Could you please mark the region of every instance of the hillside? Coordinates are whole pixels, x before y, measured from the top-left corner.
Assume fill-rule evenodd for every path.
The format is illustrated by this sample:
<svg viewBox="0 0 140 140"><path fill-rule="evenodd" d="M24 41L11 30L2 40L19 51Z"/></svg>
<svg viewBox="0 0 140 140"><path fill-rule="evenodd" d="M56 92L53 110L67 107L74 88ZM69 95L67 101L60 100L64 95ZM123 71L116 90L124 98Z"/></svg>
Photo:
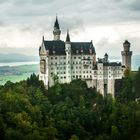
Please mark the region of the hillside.
<svg viewBox="0 0 140 140"><path fill-rule="evenodd" d="M129 76L124 79L123 82L125 86L121 89L119 98L113 99L109 94L104 97L95 91L97 89L88 88L85 82L80 80L75 80L68 84L59 84L56 80L54 86L46 90L42 82L38 80L38 77L34 74L30 76L27 80L21 81L17 83L7 82L4 86L0 86L0 138L3 140L139 140L140 136L140 102L138 99L140 98L140 94L137 95L137 100L132 86L135 86L136 92L140 93L140 89L137 88L136 83L139 85L140 77L140 70L137 74L137 77L133 82Z"/></svg>

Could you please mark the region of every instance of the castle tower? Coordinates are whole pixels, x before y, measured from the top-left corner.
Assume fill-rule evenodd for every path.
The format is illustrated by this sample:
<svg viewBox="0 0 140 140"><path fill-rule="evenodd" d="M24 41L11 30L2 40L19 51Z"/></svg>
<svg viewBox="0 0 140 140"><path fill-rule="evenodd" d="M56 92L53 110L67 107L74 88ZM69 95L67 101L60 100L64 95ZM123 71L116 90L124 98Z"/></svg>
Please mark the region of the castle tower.
<svg viewBox="0 0 140 140"><path fill-rule="evenodd" d="M40 70L39 79L43 81L47 88L48 86L48 52L49 54L48 50L46 50L44 42L44 37L43 35L42 42L42 43L39 49L40 63Z"/></svg>
<svg viewBox="0 0 140 140"><path fill-rule="evenodd" d="M122 56L122 65L126 67L124 68L129 68L131 71L131 61L132 51L130 51L130 44L127 40L123 43L123 48L125 49L121 52Z"/></svg>
<svg viewBox="0 0 140 140"><path fill-rule="evenodd" d="M60 40L60 36L61 32L58 21L57 17L56 15L56 20L54 24L54 31L53 29L54 40Z"/></svg>
<svg viewBox="0 0 140 140"><path fill-rule="evenodd" d="M66 80L68 83L71 82L71 44L70 40L69 31L67 31L67 34L65 44L66 60L66 65L67 63L66 68L66 73L67 77L66 75Z"/></svg>

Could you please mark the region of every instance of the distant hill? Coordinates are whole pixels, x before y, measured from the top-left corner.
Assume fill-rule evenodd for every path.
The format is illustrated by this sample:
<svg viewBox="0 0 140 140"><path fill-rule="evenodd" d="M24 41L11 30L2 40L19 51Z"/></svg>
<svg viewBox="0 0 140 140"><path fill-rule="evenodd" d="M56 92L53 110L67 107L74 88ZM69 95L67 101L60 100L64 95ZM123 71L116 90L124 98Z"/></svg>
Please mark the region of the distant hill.
<svg viewBox="0 0 140 140"><path fill-rule="evenodd" d="M32 56L21 54L0 54L0 62L20 62L33 61L38 61L39 59L39 57L37 56Z"/></svg>
<svg viewBox="0 0 140 140"><path fill-rule="evenodd" d="M2 85L6 83L6 82L10 80L12 82L16 82L27 79L27 77L28 77L33 73L38 74L39 72L39 65L37 64L32 64L30 65L11 66L1 66L0 69L0 85Z"/></svg>

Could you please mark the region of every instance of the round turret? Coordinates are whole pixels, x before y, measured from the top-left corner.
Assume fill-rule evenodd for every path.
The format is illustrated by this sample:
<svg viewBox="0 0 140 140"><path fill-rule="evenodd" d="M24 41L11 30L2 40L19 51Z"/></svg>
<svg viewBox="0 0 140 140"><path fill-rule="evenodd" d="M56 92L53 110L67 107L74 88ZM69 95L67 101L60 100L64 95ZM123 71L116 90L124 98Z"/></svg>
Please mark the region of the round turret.
<svg viewBox="0 0 140 140"><path fill-rule="evenodd" d="M123 42L124 51L128 52L130 49L130 44L126 39L124 43Z"/></svg>

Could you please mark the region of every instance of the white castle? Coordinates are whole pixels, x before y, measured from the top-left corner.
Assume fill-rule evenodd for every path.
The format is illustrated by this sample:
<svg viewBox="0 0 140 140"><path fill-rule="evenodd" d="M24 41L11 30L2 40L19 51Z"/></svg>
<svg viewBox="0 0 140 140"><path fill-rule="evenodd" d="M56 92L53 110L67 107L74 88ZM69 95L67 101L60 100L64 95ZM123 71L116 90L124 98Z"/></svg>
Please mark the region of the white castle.
<svg viewBox="0 0 140 140"><path fill-rule="evenodd" d="M131 57L132 53L130 50L130 44L127 40L123 43L124 51L120 52L122 53L122 65L121 63L113 62L109 62L107 53L105 53L104 58L96 60L96 55L95 48L93 45L92 41L88 42L71 42L69 32L67 31L66 41L65 42L60 39L61 30L60 29L57 17L56 16L56 20L54 24L54 29L53 31L54 39L50 41L45 41L43 36L42 43L39 49L40 63L40 72L39 76L40 80L42 80L47 88L53 85L54 85L54 75L57 75L58 79L60 83L69 83L73 80L76 79L80 79L85 80L89 88L90 87L95 87L103 96L109 93L114 97L115 95L115 85L117 80L122 79L124 70L124 68L128 68L131 69Z"/></svg>

